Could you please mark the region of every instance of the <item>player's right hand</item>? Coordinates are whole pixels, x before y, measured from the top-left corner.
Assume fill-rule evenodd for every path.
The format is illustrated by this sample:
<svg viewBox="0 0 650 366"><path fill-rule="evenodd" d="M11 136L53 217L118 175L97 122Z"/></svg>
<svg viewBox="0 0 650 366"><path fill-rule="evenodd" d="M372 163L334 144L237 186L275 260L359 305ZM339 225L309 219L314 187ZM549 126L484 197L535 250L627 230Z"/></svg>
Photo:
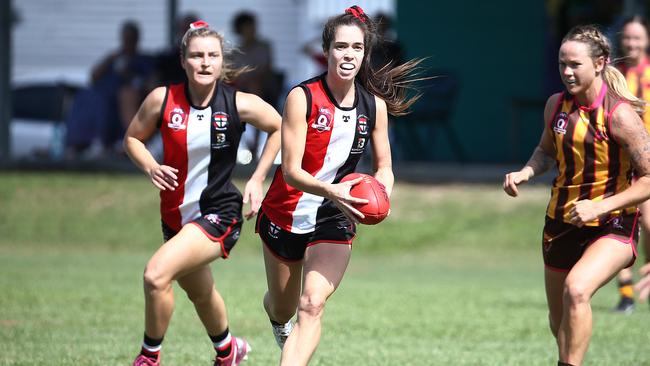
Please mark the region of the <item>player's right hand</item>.
<svg viewBox="0 0 650 366"><path fill-rule="evenodd" d="M169 166L163 165L158 165L149 171L149 175L152 183L161 190L169 190L174 191L176 187L178 187L177 177L175 173L178 173L178 169Z"/></svg>
<svg viewBox="0 0 650 366"><path fill-rule="evenodd" d="M355 179L334 184L331 184L328 190L328 197L352 222L358 223L360 218L366 217L361 212L354 208L354 204L364 204L368 203L368 200L352 196L350 193L352 187L360 182L364 178L360 177Z"/></svg>
<svg viewBox="0 0 650 366"><path fill-rule="evenodd" d="M509 195L513 197L518 197L518 190L517 186L526 182L530 179L530 173L524 169L516 172L507 173L504 180L503 187L504 191Z"/></svg>

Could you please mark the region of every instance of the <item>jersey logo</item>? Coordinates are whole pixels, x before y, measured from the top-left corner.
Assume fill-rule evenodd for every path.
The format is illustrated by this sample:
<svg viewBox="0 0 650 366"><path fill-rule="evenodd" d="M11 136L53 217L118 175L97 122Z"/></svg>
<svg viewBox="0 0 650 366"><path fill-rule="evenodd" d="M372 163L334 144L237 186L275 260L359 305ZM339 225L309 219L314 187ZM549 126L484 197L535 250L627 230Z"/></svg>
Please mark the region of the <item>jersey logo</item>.
<svg viewBox="0 0 650 366"><path fill-rule="evenodd" d="M560 112L557 116L553 124L553 129L556 133L565 134L567 133L566 129L568 122L568 117L567 113L563 112Z"/></svg>
<svg viewBox="0 0 650 366"><path fill-rule="evenodd" d="M223 130L227 129L228 125L228 114L224 112L216 112L212 114L212 121L213 127L217 130Z"/></svg>
<svg viewBox="0 0 650 366"><path fill-rule="evenodd" d="M350 118L350 116L348 115L343 115L342 118L345 123L349 122Z"/></svg>
<svg viewBox="0 0 650 366"><path fill-rule="evenodd" d="M368 125L367 123L368 117L362 114L358 116L357 121L357 127L359 134L364 135L368 134Z"/></svg>
<svg viewBox="0 0 650 366"><path fill-rule="evenodd" d="M184 130L186 129L186 117L185 113L182 108L177 108L173 109L170 113L169 121L168 126L171 129L175 131Z"/></svg>
<svg viewBox="0 0 650 366"><path fill-rule="evenodd" d="M310 126L315 129L319 132L323 132L331 130L332 118L332 113L325 107L321 107L315 120Z"/></svg>
<svg viewBox="0 0 650 366"><path fill-rule="evenodd" d="M350 154L358 154L363 153L364 149L366 145L366 138L364 137L359 137L356 142L356 144L354 144L350 152L352 153Z"/></svg>

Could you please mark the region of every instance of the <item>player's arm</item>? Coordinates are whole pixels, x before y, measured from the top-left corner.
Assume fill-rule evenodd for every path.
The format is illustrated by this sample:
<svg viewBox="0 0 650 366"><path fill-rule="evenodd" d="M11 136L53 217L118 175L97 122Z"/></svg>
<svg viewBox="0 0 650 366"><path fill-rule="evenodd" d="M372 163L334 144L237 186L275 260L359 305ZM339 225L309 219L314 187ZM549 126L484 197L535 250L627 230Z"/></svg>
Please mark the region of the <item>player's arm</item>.
<svg viewBox="0 0 650 366"><path fill-rule="evenodd" d="M336 184L331 184L318 180L302 168L302 162L304 154L308 126L306 121L307 105L307 100L304 90L300 87L292 89L287 98L281 126L282 156L282 171L286 183L299 190L316 195L328 198L334 202L349 218L354 219L354 215L364 217L360 212L352 207L352 203L367 203L367 200L356 198L349 193L351 187L361 181L361 178Z"/></svg>
<svg viewBox="0 0 650 366"><path fill-rule="evenodd" d="M256 95L242 92L237 92L236 97L236 105L241 120L245 121L260 130L269 134L256 168L245 186L243 198L244 203L250 202L251 206L250 210L243 215L248 219L255 216L259 210L263 196L263 183L277 155L280 148L280 135L281 117L273 107Z"/></svg>
<svg viewBox="0 0 650 366"><path fill-rule="evenodd" d="M580 226L587 222L594 220L607 214L612 211L636 205L650 198L650 137L641 119L629 104L623 103L616 108L610 118L611 134L615 141L629 154L632 164L636 171L637 178L628 189L599 201L584 200L576 202L570 212L571 222L575 225Z"/></svg>
<svg viewBox="0 0 650 366"><path fill-rule="evenodd" d="M394 176L392 166L391 152L388 134L388 118L387 109L385 101L378 97L375 97L376 105L376 117L375 126L372 135L373 163L375 178L384 185L390 198L394 182Z"/></svg>
<svg viewBox="0 0 650 366"><path fill-rule="evenodd" d="M166 87L158 87L149 93L133 118L125 134L123 145L125 151L134 163L144 172L149 176L153 184L161 190L174 190L178 184L176 178L177 169L159 164L145 146L145 142L154 134L157 129L157 123L160 118L160 110L165 97Z"/></svg>
<svg viewBox="0 0 650 366"><path fill-rule="evenodd" d="M552 116L560 94L555 94L549 98L546 104L544 112L544 129L540 141L525 166L519 171L509 173L505 175L503 186L504 191L510 196L515 197L518 195L518 185L525 183L534 177L542 174L549 170L555 163L555 149L552 138L552 135L549 129L549 122Z"/></svg>

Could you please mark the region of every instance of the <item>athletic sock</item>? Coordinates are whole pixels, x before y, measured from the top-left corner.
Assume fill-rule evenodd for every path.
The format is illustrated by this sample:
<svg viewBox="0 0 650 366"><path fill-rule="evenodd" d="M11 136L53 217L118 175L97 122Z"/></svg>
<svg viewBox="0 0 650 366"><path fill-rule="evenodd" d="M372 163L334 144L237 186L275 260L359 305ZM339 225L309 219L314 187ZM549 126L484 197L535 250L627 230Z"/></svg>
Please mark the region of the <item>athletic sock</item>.
<svg viewBox="0 0 650 366"><path fill-rule="evenodd" d="M620 281L618 282L619 292L622 298L628 298L633 299L634 297L633 281L631 280L628 280L624 281Z"/></svg>
<svg viewBox="0 0 650 366"><path fill-rule="evenodd" d="M217 356L223 358L229 356L231 351L231 345L232 337L227 327L224 332L219 335L215 336L209 335L210 338L213 343L215 349L217 353Z"/></svg>
<svg viewBox="0 0 650 366"><path fill-rule="evenodd" d="M145 332L142 347L140 353L146 357L156 360L159 358L161 347L164 337L159 339L150 338Z"/></svg>

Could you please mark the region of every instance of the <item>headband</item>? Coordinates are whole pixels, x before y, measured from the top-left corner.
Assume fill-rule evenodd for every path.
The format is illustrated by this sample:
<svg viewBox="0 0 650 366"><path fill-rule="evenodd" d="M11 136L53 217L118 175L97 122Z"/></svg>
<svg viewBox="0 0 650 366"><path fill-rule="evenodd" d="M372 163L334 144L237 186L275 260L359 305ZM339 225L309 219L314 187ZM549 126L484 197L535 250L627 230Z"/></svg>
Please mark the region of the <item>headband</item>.
<svg viewBox="0 0 650 366"><path fill-rule="evenodd" d="M364 12L362 8L356 5L350 7L345 10L345 13L350 14L352 15L363 23L367 23L368 19L368 17Z"/></svg>
<svg viewBox="0 0 650 366"><path fill-rule="evenodd" d="M209 24L201 19L190 24L190 29L196 29L205 28L209 28Z"/></svg>

